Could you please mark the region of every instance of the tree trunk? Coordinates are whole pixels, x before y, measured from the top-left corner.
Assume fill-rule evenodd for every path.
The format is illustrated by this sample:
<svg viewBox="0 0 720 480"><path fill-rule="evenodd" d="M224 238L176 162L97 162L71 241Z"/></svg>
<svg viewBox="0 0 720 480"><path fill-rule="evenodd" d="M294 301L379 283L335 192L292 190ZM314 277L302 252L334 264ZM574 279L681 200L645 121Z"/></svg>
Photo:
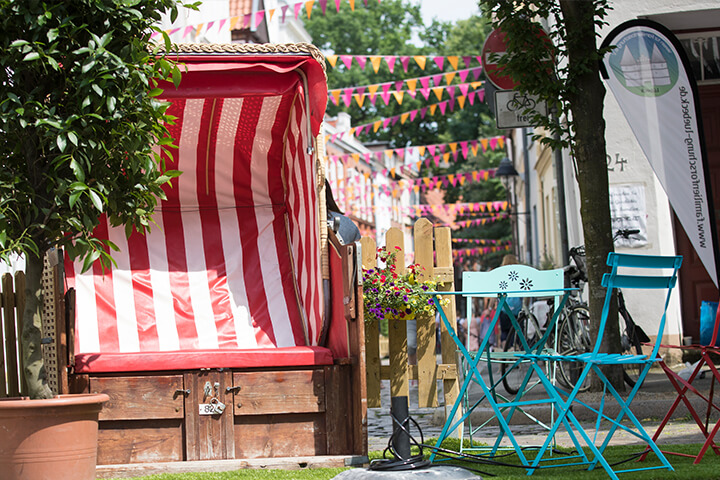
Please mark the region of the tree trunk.
<svg viewBox="0 0 720 480"><path fill-rule="evenodd" d="M23 324L21 340L24 364L23 372L28 389L30 398L35 399L53 398L53 393L47 383L47 376L42 356L41 341L42 336L41 327L43 302L42 293L42 281L43 257L27 253L26 258L25 306L23 314Z"/></svg>
<svg viewBox="0 0 720 480"><path fill-rule="evenodd" d="M603 109L605 90L599 75L598 66L600 59L597 53L593 1L559 0L567 33L567 42L569 75L572 80L568 97L570 103L575 130L575 143L574 154L581 200L581 212L586 251L591 327L592 338L597 338L606 289L601 286L602 275L607 272L606 260L609 252L613 251L612 229L609 202L609 186L606 163L605 128ZM601 351L615 353L620 351L620 338L618 326L616 301L614 301L604 331ZM622 367L603 370L616 389L624 391ZM592 389L599 389L601 384L594 377Z"/></svg>

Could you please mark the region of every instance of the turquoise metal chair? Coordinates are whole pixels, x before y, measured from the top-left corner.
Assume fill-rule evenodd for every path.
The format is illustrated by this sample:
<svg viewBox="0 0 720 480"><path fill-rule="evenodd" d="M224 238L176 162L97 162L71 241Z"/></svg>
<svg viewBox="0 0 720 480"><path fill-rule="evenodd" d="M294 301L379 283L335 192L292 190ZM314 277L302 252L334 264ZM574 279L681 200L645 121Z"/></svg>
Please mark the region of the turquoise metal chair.
<svg viewBox="0 0 720 480"><path fill-rule="evenodd" d="M612 270L602 278L602 285L607 288L598 335L592 351L574 356L531 353L521 356L529 360L558 409L558 416L543 445L528 470L528 475L536 468L543 468L542 460L558 460L557 456L543 459L559 426L565 427L576 447L577 455L567 457L567 462L547 464L548 467L575 465L587 465L590 471L600 463L611 478L617 479L617 473L656 469L667 469L673 471L672 467L630 408L631 404L653 363L659 360L658 352L664 331L667 308L682 260L682 256L651 256L610 253L606 263ZM600 352L600 347L607 322L614 290L619 288L626 289L657 289L666 290L663 313L660 319L655 343L650 355L628 355ZM646 443L649 449L657 455L661 465L614 470L602 455L617 430L626 431ZM547 361L572 361L582 363L583 367L575 388L569 393L555 387L547 377L543 378L539 363ZM603 412L604 400L598 410L577 399L579 387L592 370L604 384L603 401L608 393L619 404L620 412L613 418ZM640 364L641 370L635 386L625 399L618 393L602 371L602 366ZM584 430L571 409L573 405L586 408L595 413L597 417L593 438ZM597 432L603 419L611 423L608 433L602 442L597 442ZM582 444L583 442L592 456L588 457ZM630 425L622 424L623 419L628 419Z"/></svg>
<svg viewBox="0 0 720 480"><path fill-rule="evenodd" d="M457 400L448 416L437 443L438 447L448 437L467 422L473 410L483 403L491 407L502 430L493 446L489 448L488 455L493 456L498 452L502 439L507 438L524 465L530 466L524 452L527 446L520 446L509 427L513 415L527 406L555 402L551 399L526 400L522 397L531 385L530 380L534 373L532 369L528 369L516 395L512 399L498 394L497 388L502 379L486 381L481 372L480 363L491 366L493 362L500 361L510 362L511 368L530 361L518 356L522 352L514 353L509 357L503 353L491 353L488 347L489 335L481 339L478 352L469 352L463 341L459 339L447 320L442 309L438 308L441 318L459 350L461 371L465 373ZM436 292L441 295L456 294L472 298L476 297L495 298L499 301L487 332L493 331L499 320L500 312L507 313L515 330L519 333L523 330L507 304L508 297L558 297L555 315L549 320L544 335L530 344L521 334L520 339L525 354L536 353L546 353L546 345L570 289L564 289L563 269L542 271L523 265L507 265L488 272L463 272L463 292ZM467 394L471 382L479 385L483 391L480 400L470 405ZM460 409L461 413L459 420L455 416ZM431 461L436 459L433 453Z"/></svg>

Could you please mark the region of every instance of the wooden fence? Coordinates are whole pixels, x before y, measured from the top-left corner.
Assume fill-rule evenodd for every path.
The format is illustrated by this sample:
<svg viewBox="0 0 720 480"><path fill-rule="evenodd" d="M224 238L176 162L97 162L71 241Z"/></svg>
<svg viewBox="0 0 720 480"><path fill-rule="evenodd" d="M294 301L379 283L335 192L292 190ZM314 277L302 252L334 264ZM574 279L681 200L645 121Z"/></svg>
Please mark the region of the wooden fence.
<svg viewBox="0 0 720 480"><path fill-rule="evenodd" d="M368 407L375 408L381 407L381 380L390 380L391 397L409 396L409 379L418 381L418 407L434 407L438 405L437 380L443 380L444 404L447 410L454 404L459 392L456 358L456 348L445 327L441 324L441 363L436 360L436 325L434 315L417 315L417 365L408 365L407 325L405 321L390 320L388 325L389 347L389 365L381 365L379 345L379 326L377 321L365 323ZM447 226L434 228L431 222L423 218L414 224L414 262L424 267L425 279L437 279L443 283L441 290L454 291L454 280L450 230ZM400 229L392 228L387 232L385 245L390 252L399 247L396 268L399 274L405 272L404 253L404 234ZM377 265L376 252L376 242L371 238L365 237L361 239L363 268L373 268ZM450 303L442 308L453 327L456 321L455 297L450 295Z"/></svg>
<svg viewBox="0 0 720 480"><path fill-rule="evenodd" d="M25 277L24 272L17 272L14 276L9 273L3 274L0 282L1 288L0 295L1 309L2 313L1 318L2 329L0 333L3 347L1 359L3 364L0 370L0 397L16 397L27 393L27 388L23 385L19 374L22 364L22 359L19 339L22 332L22 316L25 300L24 296L25 284Z"/></svg>
<svg viewBox="0 0 720 480"><path fill-rule="evenodd" d="M52 250L46 255L42 279L43 303L41 331L43 339L42 351L48 384L54 393L67 393L67 361L61 359L67 359L67 337L64 318L64 307L65 299L59 273L60 259L58 250ZM22 379L22 353L21 349L22 317L25 304L25 274L21 270L14 274L6 273L0 277L0 346L0 398L9 397L26 396L28 390Z"/></svg>

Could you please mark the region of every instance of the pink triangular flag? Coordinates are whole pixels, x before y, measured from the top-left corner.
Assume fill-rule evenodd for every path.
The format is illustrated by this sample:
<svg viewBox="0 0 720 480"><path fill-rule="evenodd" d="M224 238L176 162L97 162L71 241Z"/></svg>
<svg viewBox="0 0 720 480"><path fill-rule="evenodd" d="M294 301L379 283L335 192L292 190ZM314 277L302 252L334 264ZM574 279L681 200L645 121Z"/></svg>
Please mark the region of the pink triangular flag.
<svg viewBox="0 0 720 480"><path fill-rule="evenodd" d="M224 25L227 21L227 19L222 19L219 21L219 25L218 30L220 31L222 30Z"/></svg>
<svg viewBox="0 0 720 480"><path fill-rule="evenodd" d="M462 152L464 158L467 159L468 153L468 142L466 141L461 141L460 144Z"/></svg>
<svg viewBox="0 0 720 480"><path fill-rule="evenodd" d="M420 109L420 114L422 119L424 119L427 111L427 107L424 107Z"/></svg>
<svg viewBox="0 0 720 480"><path fill-rule="evenodd" d="M391 120L390 118L385 118L387 119L384 119L382 124L383 126L383 128L387 128L390 124Z"/></svg>
<svg viewBox="0 0 720 480"><path fill-rule="evenodd" d="M427 148L427 149L430 153L432 157L433 155L434 157L436 149L436 145L429 145Z"/></svg>
<svg viewBox="0 0 720 480"><path fill-rule="evenodd" d="M257 12L255 16L255 28L256 28L261 24L264 19L264 14L265 14L264 10L261 10Z"/></svg>
<svg viewBox="0 0 720 480"><path fill-rule="evenodd" d="M450 85L452 86L447 86L447 88L446 89L452 100L453 98L454 100L455 90L455 86L454 86Z"/></svg>
<svg viewBox="0 0 720 480"><path fill-rule="evenodd" d="M472 69L472 71L474 79L475 80L477 81L480 76L480 75L482 72L482 68L479 67L477 68Z"/></svg>
<svg viewBox="0 0 720 480"><path fill-rule="evenodd" d="M412 97L412 98L416 98L417 91L414 91L408 90L406 93Z"/></svg>
<svg viewBox="0 0 720 480"><path fill-rule="evenodd" d="M464 56L462 57L466 68L468 68L470 65L472 61L472 57L470 56Z"/></svg>
<svg viewBox="0 0 720 480"><path fill-rule="evenodd" d="M413 110L409 112L410 114L410 121L414 121L418 113L418 110Z"/></svg>
<svg viewBox="0 0 720 480"><path fill-rule="evenodd" d="M299 2L294 4L294 16L297 21L301 8L302 8L303 2Z"/></svg>
<svg viewBox="0 0 720 480"><path fill-rule="evenodd" d="M469 89L469 84L459 84L458 87L460 91L463 96L467 96Z"/></svg>
<svg viewBox="0 0 720 480"><path fill-rule="evenodd" d="M467 97L470 104L474 106L474 102L475 98L477 92L475 91L471 92L470 92Z"/></svg>
<svg viewBox="0 0 720 480"><path fill-rule="evenodd" d="M448 105L448 101L447 100L439 103L438 104L439 109L440 107L441 114L445 114Z"/></svg>
<svg viewBox="0 0 720 480"><path fill-rule="evenodd" d="M282 15L281 20L282 23L285 23L286 13L289 6L290 5L283 5L281 8Z"/></svg>
<svg viewBox="0 0 720 480"><path fill-rule="evenodd" d="M490 149L494 151L497 147L498 142L497 137L494 137L490 139Z"/></svg>
<svg viewBox="0 0 720 480"><path fill-rule="evenodd" d="M458 72L458 76L461 83L464 83L466 80L469 73L469 70L465 69L466 70L461 70Z"/></svg>
<svg viewBox="0 0 720 480"><path fill-rule="evenodd" d="M346 67L348 69L352 68L351 67L352 62L353 58L351 55L341 55L340 58L343 63Z"/></svg>
<svg viewBox="0 0 720 480"><path fill-rule="evenodd" d="M437 65L440 70L443 70L444 61L444 57L440 56L437 56L433 58L436 65Z"/></svg>
<svg viewBox="0 0 720 480"><path fill-rule="evenodd" d="M394 127L400 119L400 116L395 116L391 118L392 124Z"/></svg>
<svg viewBox="0 0 720 480"><path fill-rule="evenodd" d="M484 100L485 95L485 91L483 88L482 90L476 91L479 99L482 103Z"/></svg>
<svg viewBox="0 0 720 480"><path fill-rule="evenodd" d="M213 21L207 23L207 31L209 31L211 29L215 22Z"/></svg>
<svg viewBox="0 0 720 480"><path fill-rule="evenodd" d="M326 15L327 0L319 0L319 1L323 15Z"/></svg>
<svg viewBox="0 0 720 480"><path fill-rule="evenodd" d="M443 79L443 75L435 75L431 77L433 81L433 83L435 87L441 86Z"/></svg>
<svg viewBox="0 0 720 480"><path fill-rule="evenodd" d="M195 30L195 26L191 25L186 27L185 26L185 30L183 33L182 38L184 38L188 35L193 31Z"/></svg>
<svg viewBox="0 0 720 480"><path fill-rule="evenodd" d="M352 95L354 91L354 88L348 88L343 90L343 100L347 108L348 106L349 108L352 99Z"/></svg>
<svg viewBox="0 0 720 480"><path fill-rule="evenodd" d="M440 144L438 147L439 150L441 154L443 154L445 153L445 149L446 145L444 144Z"/></svg>
<svg viewBox="0 0 720 480"><path fill-rule="evenodd" d="M336 11L339 12L340 8L340 6L341 0L335 0L336 7Z"/></svg>
<svg viewBox="0 0 720 480"><path fill-rule="evenodd" d="M355 58L361 69L362 70L364 70L367 60L368 59L364 56L356 56Z"/></svg>
<svg viewBox="0 0 720 480"><path fill-rule="evenodd" d="M385 59L386 63L391 74L392 73L394 72L394 66L396 59L396 57L394 56L386 56Z"/></svg>
<svg viewBox="0 0 720 480"><path fill-rule="evenodd" d="M403 67L404 72L407 73L409 65L410 59L410 57L406 56L401 56L400 59L401 64Z"/></svg>
<svg viewBox="0 0 720 480"><path fill-rule="evenodd" d="M389 104L389 100L391 96L391 93L387 91L385 91L380 94L380 95L383 100L384 101L386 106Z"/></svg>

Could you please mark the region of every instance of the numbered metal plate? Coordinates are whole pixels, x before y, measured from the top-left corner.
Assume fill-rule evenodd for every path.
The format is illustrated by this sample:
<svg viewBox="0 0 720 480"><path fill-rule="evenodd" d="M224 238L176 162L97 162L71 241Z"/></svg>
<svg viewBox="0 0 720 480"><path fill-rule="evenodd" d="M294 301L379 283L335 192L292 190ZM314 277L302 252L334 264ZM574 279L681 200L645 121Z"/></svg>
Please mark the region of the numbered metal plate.
<svg viewBox="0 0 720 480"><path fill-rule="evenodd" d="M224 411L226 407L225 404L214 399L216 401L212 403L199 404L199 415L221 415Z"/></svg>

